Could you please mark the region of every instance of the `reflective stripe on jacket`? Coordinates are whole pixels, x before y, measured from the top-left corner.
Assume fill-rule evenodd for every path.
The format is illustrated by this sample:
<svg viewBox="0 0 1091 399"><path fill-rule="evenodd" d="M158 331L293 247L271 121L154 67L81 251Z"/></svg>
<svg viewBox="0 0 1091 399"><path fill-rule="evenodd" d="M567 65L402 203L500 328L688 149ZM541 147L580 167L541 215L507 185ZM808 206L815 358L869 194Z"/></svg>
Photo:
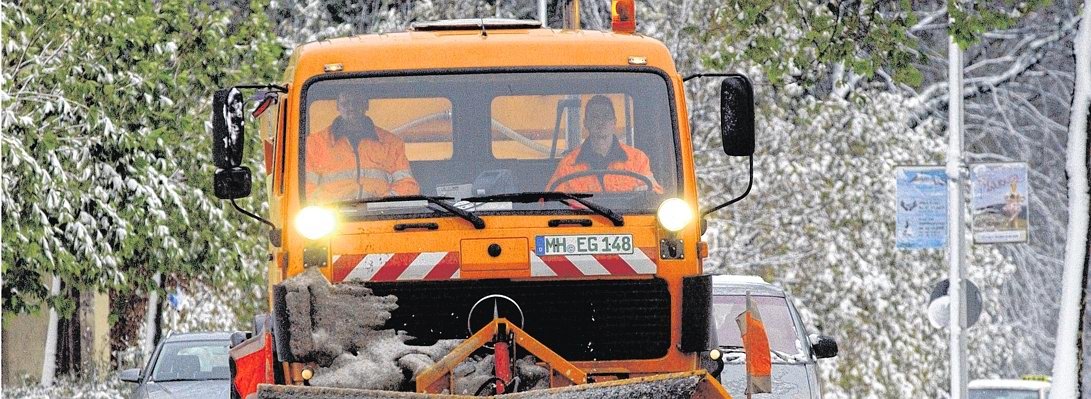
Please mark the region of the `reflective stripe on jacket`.
<svg viewBox="0 0 1091 399"><path fill-rule="evenodd" d="M590 151L589 145L585 144L575 149L564 157L559 163L555 172L546 187L547 191L557 181L563 182L552 190L568 192L618 192L639 191L648 189L644 181L635 177L618 174L590 175L564 181L562 177L592 169L589 164L581 160L580 153L585 150ZM608 164L607 170L625 170L646 176L653 184L652 189L657 193L662 193L663 189L656 180L650 168L649 158L640 149L615 141L611 152L620 150L622 155ZM600 177L605 185L605 191L600 183Z"/></svg>
<svg viewBox="0 0 1091 399"><path fill-rule="evenodd" d="M376 138L364 138L359 141L357 151L353 151L349 138L331 134L332 127L311 134L307 137L306 168L306 190L309 201L321 203L327 202L393 195L410 195L419 194L419 185L412 176L403 141L393 134L377 127L373 130Z"/></svg>

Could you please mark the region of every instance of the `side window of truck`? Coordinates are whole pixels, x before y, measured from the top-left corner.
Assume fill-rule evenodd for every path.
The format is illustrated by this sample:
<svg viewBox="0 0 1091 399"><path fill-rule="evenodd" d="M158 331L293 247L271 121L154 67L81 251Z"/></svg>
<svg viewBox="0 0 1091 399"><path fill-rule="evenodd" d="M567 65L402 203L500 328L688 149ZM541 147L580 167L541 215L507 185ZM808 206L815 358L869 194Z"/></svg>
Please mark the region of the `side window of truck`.
<svg viewBox="0 0 1091 399"><path fill-rule="evenodd" d="M264 163L265 173L272 175L274 171L280 146L278 130L281 126L282 113L284 96L279 96L277 102L265 109L260 115L258 119L258 130L263 147Z"/></svg>

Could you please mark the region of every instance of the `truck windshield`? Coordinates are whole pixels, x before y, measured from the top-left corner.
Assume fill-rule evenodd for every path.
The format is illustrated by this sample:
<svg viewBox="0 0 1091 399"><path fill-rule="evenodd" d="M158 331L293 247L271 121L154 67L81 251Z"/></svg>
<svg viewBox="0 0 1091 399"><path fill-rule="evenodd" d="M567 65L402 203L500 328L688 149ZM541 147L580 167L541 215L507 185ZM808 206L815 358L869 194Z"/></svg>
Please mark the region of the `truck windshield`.
<svg viewBox="0 0 1091 399"><path fill-rule="evenodd" d="M520 72L335 78L316 81L305 88L301 161L302 200L310 205L389 196L423 195L449 197L456 206L479 213L586 210L563 202L466 202L463 198L526 192L557 191L594 194L593 202L621 213L652 213L663 199L678 195L680 166L674 115L666 78L652 72ZM402 203L365 204L343 212L361 217L439 212L434 205L421 200Z"/></svg>

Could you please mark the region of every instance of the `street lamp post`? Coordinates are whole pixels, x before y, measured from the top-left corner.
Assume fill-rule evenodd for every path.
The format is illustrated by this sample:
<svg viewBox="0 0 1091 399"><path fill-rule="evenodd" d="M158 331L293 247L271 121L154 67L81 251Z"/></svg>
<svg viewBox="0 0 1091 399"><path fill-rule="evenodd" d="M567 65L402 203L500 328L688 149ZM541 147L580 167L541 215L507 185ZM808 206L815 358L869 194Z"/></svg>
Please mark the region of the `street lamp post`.
<svg viewBox="0 0 1091 399"><path fill-rule="evenodd" d="M950 351L951 399L965 399L967 395L966 385L968 376L965 357L966 347L964 332L966 325L965 292L963 278L965 271L966 245L963 241L965 235L962 182L963 182L962 141L963 113L963 69L962 50L953 35L949 35L949 97L948 148L946 156L946 170L948 177L948 245L947 258L949 266L950 326Z"/></svg>

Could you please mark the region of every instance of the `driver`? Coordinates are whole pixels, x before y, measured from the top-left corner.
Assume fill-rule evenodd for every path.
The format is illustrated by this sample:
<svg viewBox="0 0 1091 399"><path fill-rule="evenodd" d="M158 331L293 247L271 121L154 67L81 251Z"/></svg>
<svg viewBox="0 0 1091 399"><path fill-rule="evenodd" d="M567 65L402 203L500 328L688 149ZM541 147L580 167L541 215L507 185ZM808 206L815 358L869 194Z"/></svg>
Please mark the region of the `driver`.
<svg viewBox="0 0 1091 399"><path fill-rule="evenodd" d="M419 194L419 185L412 175L406 154L404 142L392 133L377 127L367 115L370 100L358 93L343 90L337 97L337 108L339 115L328 128L310 134L307 138L306 167L306 188L309 198L322 202L357 199L395 195L408 195Z"/></svg>
<svg viewBox="0 0 1091 399"><path fill-rule="evenodd" d="M660 194L663 190L656 180L650 168L649 160L646 154L638 149L620 142L617 137L616 118L612 101L604 95L595 95L587 103L585 109L584 126L588 133L587 138L582 145L569 153L560 161L556 170L547 185L547 189L566 192L627 192L649 190L645 181L636 177L605 172L598 174L570 178L567 176L590 170L614 170L631 172L645 176L653 183L651 189Z"/></svg>

